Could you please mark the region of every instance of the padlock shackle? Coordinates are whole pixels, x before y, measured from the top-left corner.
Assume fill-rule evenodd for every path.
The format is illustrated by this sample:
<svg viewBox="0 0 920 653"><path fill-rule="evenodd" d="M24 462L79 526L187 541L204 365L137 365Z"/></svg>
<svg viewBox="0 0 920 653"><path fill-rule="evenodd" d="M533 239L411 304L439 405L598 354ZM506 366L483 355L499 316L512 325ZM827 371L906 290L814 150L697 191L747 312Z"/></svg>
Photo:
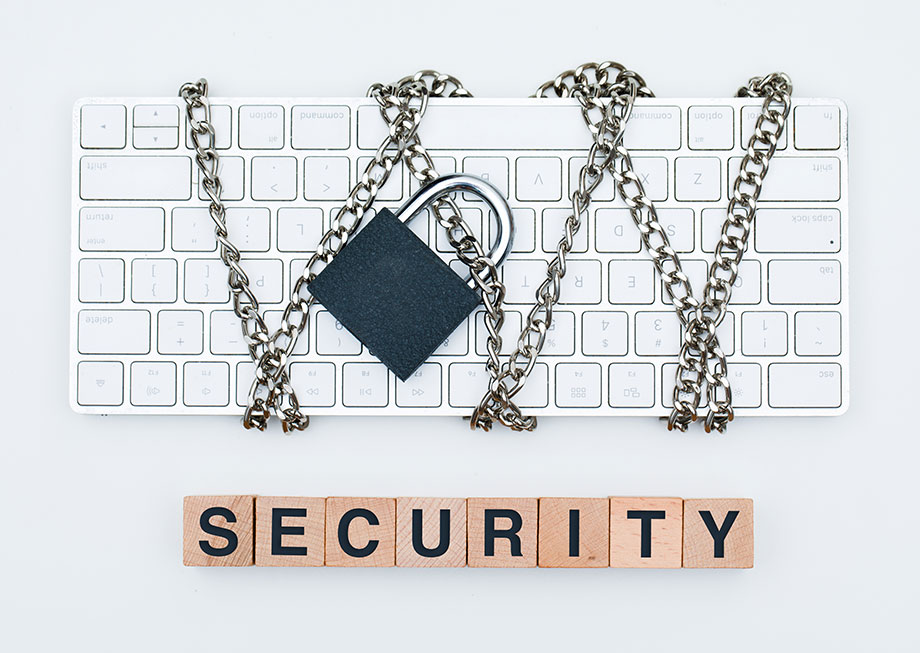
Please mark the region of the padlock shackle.
<svg viewBox="0 0 920 653"><path fill-rule="evenodd" d="M497 220L497 239L488 251L488 255L495 265L499 266L511 251L514 235L514 227L511 209L501 192L490 183L479 177L463 174L449 174L435 180L423 187L403 206L395 213L395 217L405 224L421 213L436 200L452 192L461 191L476 195L486 203L495 213Z"/></svg>

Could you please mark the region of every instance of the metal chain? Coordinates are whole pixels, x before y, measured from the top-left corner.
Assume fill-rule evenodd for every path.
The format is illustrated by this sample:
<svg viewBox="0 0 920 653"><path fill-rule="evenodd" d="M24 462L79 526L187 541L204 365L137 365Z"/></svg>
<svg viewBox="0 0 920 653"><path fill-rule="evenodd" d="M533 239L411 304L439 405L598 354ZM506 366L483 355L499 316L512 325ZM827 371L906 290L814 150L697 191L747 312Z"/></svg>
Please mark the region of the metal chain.
<svg viewBox="0 0 920 653"><path fill-rule="evenodd" d="M264 430L273 411L281 420L284 431L302 430L308 426L309 418L303 414L288 375L287 363L300 335L308 329L309 311L316 299L305 288L340 251L358 228L396 164L402 159L422 185L439 178L432 160L421 143L417 131L430 97L472 97L455 77L428 70L424 70L393 85L374 84L367 93L376 100L389 132L336 216L294 285L279 328L270 334L259 311L259 303L249 286L249 280L240 264L240 252L229 239L219 176L219 156L216 150L205 79L183 85L179 93L186 103L186 111L204 189L210 199L209 212L213 221L221 259L228 269L228 284L233 295L233 307L256 368L243 421L244 427ZM487 368L494 379L500 364L498 357L502 343L499 333L504 321L502 303L505 292L494 263L483 249L452 198L443 197L430 207L438 221L447 231L447 237L461 261L469 267L485 307L489 357Z"/></svg>
<svg viewBox="0 0 920 653"><path fill-rule="evenodd" d="M658 219L654 204L645 192L640 177L635 173L630 154L620 138L606 161L619 195L627 206L638 229L643 247L652 260L664 284L665 290L684 329L684 337L679 356L673 399L674 406L667 427L684 431L695 420L705 381L709 411L704 422L707 432L714 428L722 433L733 416L725 356L719 345L716 329L724 317L741 260L746 249L762 184L790 110L792 83L784 73L776 73L760 78L754 78L737 93L742 97L764 97L763 106L733 186L732 194L701 302L694 297L689 279L683 271L680 260ZM574 95L581 82L579 70L623 67L606 62L602 64L589 64L573 71L567 71L538 88L537 94L543 96L551 89L559 98ZM620 72L625 78L651 95L637 74ZM607 106L625 101L613 97Z"/></svg>

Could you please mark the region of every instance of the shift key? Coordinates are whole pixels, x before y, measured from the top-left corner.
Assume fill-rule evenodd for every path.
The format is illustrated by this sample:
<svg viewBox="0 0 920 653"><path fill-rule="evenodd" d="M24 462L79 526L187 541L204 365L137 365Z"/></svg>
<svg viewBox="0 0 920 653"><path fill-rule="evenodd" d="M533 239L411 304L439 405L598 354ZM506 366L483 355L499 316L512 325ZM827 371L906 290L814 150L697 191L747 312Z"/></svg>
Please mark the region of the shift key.
<svg viewBox="0 0 920 653"><path fill-rule="evenodd" d="M841 198L841 182L840 159L833 157L792 157L776 156L770 162L768 172L764 180L760 200L765 201L835 201ZM741 157L734 157L729 160L728 171L728 192L730 197L735 179L738 175Z"/></svg>
<svg viewBox="0 0 920 653"><path fill-rule="evenodd" d="M186 200L191 198L191 159L186 156L84 156L80 162L80 195L83 200Z"/></svg>

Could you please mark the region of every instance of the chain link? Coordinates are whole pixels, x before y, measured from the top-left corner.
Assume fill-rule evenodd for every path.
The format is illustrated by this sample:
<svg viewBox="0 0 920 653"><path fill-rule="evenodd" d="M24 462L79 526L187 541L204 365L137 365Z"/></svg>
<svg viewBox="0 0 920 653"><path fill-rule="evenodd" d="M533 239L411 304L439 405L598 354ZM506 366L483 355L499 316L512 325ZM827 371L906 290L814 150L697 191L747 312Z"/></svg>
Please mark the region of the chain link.
<svg viewBox="0 0 920 653"><path fill-rule="evenodd" d="M705 386L707 399L706 430L724 431L733 414L727 365L715 331L725 315L742 257L746 252L761 188L791 108L792 81L782 72L751 79L737 96L763 98L763 105L740 166L701 302L694 297L692 288L622 141L636 98L653 96L640 75L615 62L589 63L564 72L539 87L533 97L576 98L593 139L571 196L572 210L564 224L564 231L515 347L505 362L501 362L504 288L494 264L464 220L452 196L441 197L430 207L461 261L469 267L484 304L488 355L486 366L492 381L470 419L471 427L489 430L496 421L514 430L533 430L538 422L534 416L524 416L513 400L534 368L551 325L567 263L594 192L609 172L639 231L641 243L652 260L684 330L668 427L684 431L696 419ZM265 429L272 413L280 417L284 431L306 429L310 419L302 413L286 367L299 335L307 330L313 298L305 288L341 250L358 228L394 168L401 160L422 186L439 176L417 133L430 97L473 97L456 77L424 69L391 85L373 84L367 94L376 100L389 131L295 282L279 328L270 334L240 261L240 253L229 238L219 176L219 162L205 79L182 85L179 93L186 103L186 112L203 188L207 195L221 260L226 265L234 312L240 320L243 336L256 367L243 420L245 428Z"/></svg>
<svg viewBox="0 0 920 653"><path fill-rule="evenodd" d="M240 322L244 338L255 366L255 377L250 388L242 424L247 428L265 429L272 413L278 416L285 432L306 429L310 420L302 411L288 375L287 363L300 335L308 329L310 308L316 301L306 287L342 249L358 228L395 166L402 160L422 186L439 177L432 160L421 143L416 131L427 108L429 97L472 97L455 77L429 70L423 70L392 85L374 84L367 93L378 102L380 113L388 127L388 133L307 262L301 275L293 284L290 301L284 310L280 327L273 333L269 332L240 260L240 253L229 238L219 176L219 156L214 146L215 138L205 80L184 84L178 94L186 101L186 112L203 187L209 198L209 213L214 223L220 257L228 270L228 282L233 298L233 309ZM499 373L502 341L499 333L504 321L503 301L505 292L495 265L463 218L454 200L447 196L439 199L430 207L462 262L469 267L485 308L488 352L487 368L494 379Z"/></svg>
<svg viewBox="0 0 920 653"><path fill-rule="evenodd" d="M684 431L695 420L705 385L708 409L704 424L707 432L714 428L722 433L733 418L730 387L725 356L719 344L716 329L724 318L742 258L746 250L762 185L790 110L792 86L790 78L781 72L762 77L752 78L737 96L763 98L762 108L733 186L732 195L701 301L694 297L691 285L659 219L654 204L645 192L640 178L635 172L629 152L619 137L605 165L611 173L619 195L626 205L638 229L642 246L652 260L684 330L673 394L673 409L667 427ZM608 84L609 70L618 70L617 79L630 80L640 91L628 90L634 100L637 95L652 96L641 77L617 64L606 62L601 64L587 64L577 69L565 72L538 88L537 95L543 97L551 91L558 97L577 96L579 87L585 83L585 70L593 73L595 84ZM615 94L606 105L623 104L621 96ZM596 125L585 115L589 128L596 135ZM583 185L580 178L579 189L572 194L574 205ZM624 125L617 125L621 134Z"/></svg>

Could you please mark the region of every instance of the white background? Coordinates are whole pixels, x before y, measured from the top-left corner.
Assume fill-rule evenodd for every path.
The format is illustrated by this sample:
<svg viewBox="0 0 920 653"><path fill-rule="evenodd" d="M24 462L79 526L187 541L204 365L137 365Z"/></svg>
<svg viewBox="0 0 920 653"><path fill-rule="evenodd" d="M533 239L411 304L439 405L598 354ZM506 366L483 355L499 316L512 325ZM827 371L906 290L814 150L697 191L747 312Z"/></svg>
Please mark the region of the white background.
<svg viewBox="0 0 920 653"><path fill-rule="evenodd" d="M695 2L459 2L301 3L241 2L1 2L0 22L0 272L3 319L0 388L0 647L7 651L99 651L288 650L458 650L779 651L918 651L917 484L918 437L917 206L917 9L913 3ZM543 419L536 434L472 433L460 419L319 418L303 435L244 432L235 418L102 418L72 414L66 396L72 104L77 97L99 95L173 95L182 81L207 75L214 93L226 96L297 95L363 95L368 85L430 67L457 74L477 96L523 96L566 67L614 57L641 73L659 96L728 96L751 75L784 69L800 95L842 97L850 107L852 406L843 418L737 420L726 437L671 433L652 419ZM756 566L750 571L298 569L194 569L181 566L181 497L223 493L312 495L559 496L647 495L749 497L755 500Z"/></svg>

